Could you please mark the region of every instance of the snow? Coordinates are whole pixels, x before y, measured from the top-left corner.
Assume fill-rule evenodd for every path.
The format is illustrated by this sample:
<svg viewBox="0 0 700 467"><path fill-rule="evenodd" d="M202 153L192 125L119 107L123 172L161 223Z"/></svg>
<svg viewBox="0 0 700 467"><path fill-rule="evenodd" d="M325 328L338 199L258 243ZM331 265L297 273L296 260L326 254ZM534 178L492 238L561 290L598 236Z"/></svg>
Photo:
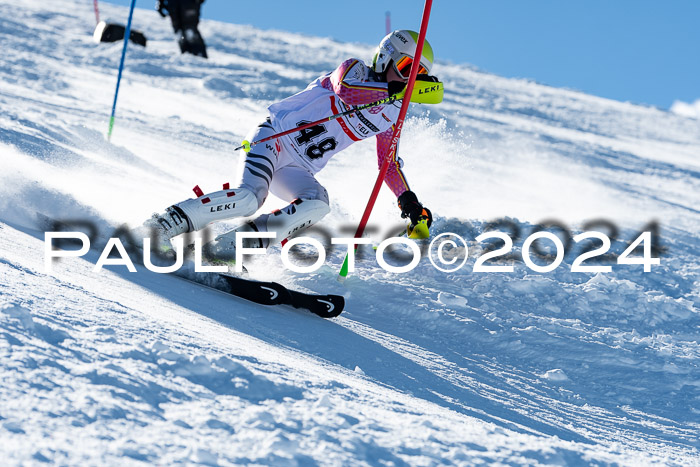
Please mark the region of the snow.
<svg viewBox="0 0 700 467"><path fill-rule="evenodd" d="M700 99L692 103L688 103L680 101L675 101L670 108L671 112L675 113L679 115L700 119Z"/></svg>
<svg viewBox="0 0 700 467"><path fill-rule="evenodd" d="M144 462L170 464L526 464L700 465L700 338L700 131L693 115L613 101L527 81L502 78L462 65L437 63L435 70L447 89L442 105L412 107L402 135L401 153L412 188L435 215L434 235L450 232L465 238L470 256L462 270L439 272L424 258L410 274L390 274L377 265L369 247L343 286L335 280L344 252L335 247L317 275L296 274L282 269L278 249L250 264L251 274L304 290L345 294L348 310L332 321L286 307L262 308L173 276L109 265L101 274L93 272L101 244L122 224L136 226L154 212L189 196L195 184L208 192L234 180L238 155L231 150L264 117L267 104L293 93L349 56L370 58L372 46L204 20L200 28L209 46L209 61L179 54L168 24L152 11L136 10L134 27L147 33L148 48L129 47L111 144L104 140L122 45L92 43L93 6L80 1L1 1L0 117L0 454L6 463L108 464ZM662 253L660 264L645 274L641 265L613 265L611 273L572 273L570 267L582 248L575 244L555 271L538 274L515 261L513 273L471 271L484 246L474 240L493 220L519 230L513 251L517 257L526 238L539 222L556 220L574 235L592 221L609 220L618 230L612 249L619 254L651 220L659 222ZM376 167L373 141L358 143L333 160L318 178L329 190L333 208L316 233L352 235L372 186ZM43 232L54 220L91 222L99 232L89 255L54 262L52 274L45 271ZM392 195L383 189L371 219L377 243L402 226ZM101 16L123 22L129 10L104 3ZM444 253L447 259L465 254L460 246ZM272 196L264 210L281 207ZM612 235L610 224L595 226Z"/></svg>

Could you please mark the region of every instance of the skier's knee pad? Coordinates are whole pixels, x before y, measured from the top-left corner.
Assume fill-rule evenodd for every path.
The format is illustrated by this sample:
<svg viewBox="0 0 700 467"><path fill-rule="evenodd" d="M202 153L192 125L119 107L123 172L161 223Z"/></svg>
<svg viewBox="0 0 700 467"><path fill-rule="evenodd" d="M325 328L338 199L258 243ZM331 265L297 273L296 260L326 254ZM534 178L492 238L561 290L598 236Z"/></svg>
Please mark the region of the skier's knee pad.
<svg viewBox="0 0 700 467"><path fill-rule="evenodd" d="M195 199L191 199L181 202L176 205L186 214L190 227L190 231L194 231L199 230L214 222L239 217L245 217L254 214L257 210L259 206L257 197L251 190L242 187L240 188L223 190L203 195Z"/></svg>

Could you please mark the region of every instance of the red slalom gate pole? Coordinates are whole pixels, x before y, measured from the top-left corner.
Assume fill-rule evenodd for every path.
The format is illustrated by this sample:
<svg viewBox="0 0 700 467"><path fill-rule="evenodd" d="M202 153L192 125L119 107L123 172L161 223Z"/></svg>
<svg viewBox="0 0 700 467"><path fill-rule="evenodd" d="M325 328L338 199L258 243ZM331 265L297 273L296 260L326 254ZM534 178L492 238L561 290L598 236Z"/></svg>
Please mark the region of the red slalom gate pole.
<svg viewBox="0 0 700 467"><path fill-rule="evenodd" d="M99 14L98 0L94 0L94 10L96 19L96 23L97 25L100 21Z"/></svg>
<svg viewBox="0 0 700 467"><path fill-rule="evenodd" d="M363 234L382 184L388 170L389 164L396 153L397 148L406 114L411 100L404 98L388 152L385 156L373 189L355 234L354 238L360 238ZM425 39L432 4L432 0L426 0L422 17L420 30L413 62L411 67L405 95L411 96L420 65L420 59L422 55L423 46ZM343 280L347 276L349 263L347 254L339 274L339 280Z"/></svg>

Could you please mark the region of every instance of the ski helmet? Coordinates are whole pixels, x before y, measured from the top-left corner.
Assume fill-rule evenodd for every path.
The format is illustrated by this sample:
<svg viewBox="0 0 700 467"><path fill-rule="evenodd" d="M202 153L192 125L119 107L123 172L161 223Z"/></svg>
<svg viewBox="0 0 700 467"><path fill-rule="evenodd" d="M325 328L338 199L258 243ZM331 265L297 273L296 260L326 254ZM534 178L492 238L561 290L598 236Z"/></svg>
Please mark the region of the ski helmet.
<svg viewBox="0 0 700 467"><path fill-rule="evenodd" d="M373 70L378 73L382 73L386 72L391 61L398 74L404 78L408 78L411 65L413 61L419 35L415 31L405 30L396 30L384 37L377 48L373 60ZM433 53L432 48L426 39L424 40L422 56L419 62L421 66L419 70L419 74L429 74L431 68L433 63Z"/></svg>

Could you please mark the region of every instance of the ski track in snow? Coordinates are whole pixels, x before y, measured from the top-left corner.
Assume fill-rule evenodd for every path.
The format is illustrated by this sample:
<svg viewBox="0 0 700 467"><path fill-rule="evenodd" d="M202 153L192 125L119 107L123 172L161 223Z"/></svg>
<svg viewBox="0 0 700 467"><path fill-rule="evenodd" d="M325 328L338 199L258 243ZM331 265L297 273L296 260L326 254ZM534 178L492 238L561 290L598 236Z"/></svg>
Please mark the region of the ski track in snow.
<svg viewBox="0 0 700 467"><path fill-rule="evenodd" d="M255 276L314 291L346 294L347 312L328 322L293 308L261 308L175 277L113 267L101 274L91 272L100 252L54 263L54 274L45 273L43 235L48 219L89 220L98 227L101 241L124 222L135 226L152 212L187 197L196 183L208 192L234 179L238 156L230 150L263 118L267 104L295 93L348 57L369 58L373 47L205 20L200 27L209 47L210 61L178 54L167 23L152 11L136 10L134 27L147 33L148 48L129 46L111 145L104 140L122 44L92 43L92 6L77 1L27 2L0 2L0 32L4 46L0 70L0 308L0 442L0 455L10 463L157 463L388 464L699 464L700 327L700 123L696 118L484 73L466 66L438 62L435 72L446 84L445 102L435 107L412 107L402 136L401 153L412 188L436 215L434 235L450 231L466 238L470 253L465 268L453 273L437 272L425 258L411 274L389 274L365 258L343 286L334 280L344 255L335 249L317 275L282 272L278 246L250 266ZM572 273L569 268L581 249L574 245L556 271L539 275L516 261L514 273L475 273L471 270L480 247L474 240L491 220L507 216L521 231L514 253L539 221L556 219L578 234L588 220L607 219L619 226L617 253L652 219L661 225L662 263L645 274L641 266L613 265L613 273ZM320 226L349 237L370 193L376 167L373 142L361 142L339 155L318 177L331 194L333 211ZM383 189L371 219L395 223L376 229L377 240L400 224L392 194ZM102 16L123 23L128 9L103 4ZM280 207L273 196L264 209Z"/></svg>

